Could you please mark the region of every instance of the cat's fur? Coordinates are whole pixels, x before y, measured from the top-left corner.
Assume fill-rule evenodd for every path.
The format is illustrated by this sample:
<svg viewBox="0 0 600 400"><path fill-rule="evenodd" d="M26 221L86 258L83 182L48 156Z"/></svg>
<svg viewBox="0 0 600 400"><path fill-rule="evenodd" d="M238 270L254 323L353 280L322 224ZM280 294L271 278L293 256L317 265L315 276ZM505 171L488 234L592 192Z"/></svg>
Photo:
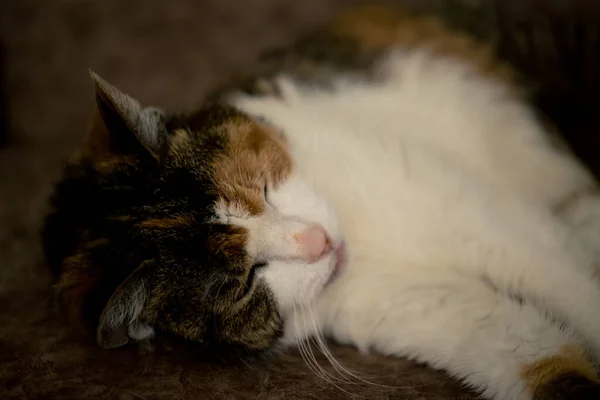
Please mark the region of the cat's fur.
<svg viewBox="0 0 600 400"><path fill-rule="evenodd" d="M493 399L598 398L600 386L593 363L600 358L600 283L596 277L600 244L600 198L595 177L564 147L555 142L552 122L565 134L558 115L538 97L522 91L528 72L465 35L445 28L439 21L368 7L342 15L329 29L301 42L291 51L272 55L269 71L236 87L222 89L198 111L181 115L144 107L93 73L99 107L88 146L71 161L56 191L44 233L48 262L57 274L57 295L73 321L95 334L100 345L111 348L166 332L208 346L245 351L264 351L324 334L359 349L415 359L445 370Z"/></svg>

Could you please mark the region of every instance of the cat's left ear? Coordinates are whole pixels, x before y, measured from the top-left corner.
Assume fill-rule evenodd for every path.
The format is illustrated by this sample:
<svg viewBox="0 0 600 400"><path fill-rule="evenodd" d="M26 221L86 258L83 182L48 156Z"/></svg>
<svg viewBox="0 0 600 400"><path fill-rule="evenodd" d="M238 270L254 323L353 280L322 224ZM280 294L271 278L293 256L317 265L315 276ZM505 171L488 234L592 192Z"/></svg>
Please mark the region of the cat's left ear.
<svg viewBox="0 0 600 400"><path fill-rule="evenodd" d="M144 309L149 296L150 289L148 279L148 263L143 263L118 287L106 305L99 319L96 335L97 343L102 347L108 349L123 346L132 340L140 340L148 338L152 336L154 332L153 328L139 319Z"/></svg>
<svg viewBox="0 0 600 400"><path fill-rule="evenodd" d="M146 149L154 158L159 159L163 156L167 146L167 132L165 126L166 117L164 111L155 107L144 107L135 99L121 91L90 70L90 74L95 84L96 98L99 113L108 133L111 147L127 148L122 151L132 151L128 148L133 146L132 141ZM131 135L135 137L126 137Z"/></svg>

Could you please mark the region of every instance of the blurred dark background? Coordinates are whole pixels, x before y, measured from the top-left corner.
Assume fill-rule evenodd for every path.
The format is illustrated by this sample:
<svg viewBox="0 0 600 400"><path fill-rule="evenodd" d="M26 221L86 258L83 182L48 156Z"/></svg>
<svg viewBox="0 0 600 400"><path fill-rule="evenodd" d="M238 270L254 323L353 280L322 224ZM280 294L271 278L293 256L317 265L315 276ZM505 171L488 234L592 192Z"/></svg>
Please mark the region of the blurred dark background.
<svg viewBox="0 0 600 400"><path fill-rule="evenodd" d="M43 263L38 234L53 180L57 179L64 157L81 143L94 110L93 88L88 73L88 67L143 102L173 109L188 108L200 102L207 91L239 72L253 68L259 53L268 49L289 44L298 36L322 24L337 12L356 1L342 0L0 0L0 398L181 399L219 398L226 399L283 398L344 399L348 396L320 379L293 353L282 361L242 369L208 366L155 353L142 356L132 349L104 352L72 333L57 316L52 303L50 281ZM368 398L451 399L472 398L468 393L442 375L405 361L358 355L353 350L337 349L335 354L350 367L376 375L397 389L345 387ZM438 7L445 0L397 0L378 3L411 3ZM476 4L486 0L448 0Z"/></svg>

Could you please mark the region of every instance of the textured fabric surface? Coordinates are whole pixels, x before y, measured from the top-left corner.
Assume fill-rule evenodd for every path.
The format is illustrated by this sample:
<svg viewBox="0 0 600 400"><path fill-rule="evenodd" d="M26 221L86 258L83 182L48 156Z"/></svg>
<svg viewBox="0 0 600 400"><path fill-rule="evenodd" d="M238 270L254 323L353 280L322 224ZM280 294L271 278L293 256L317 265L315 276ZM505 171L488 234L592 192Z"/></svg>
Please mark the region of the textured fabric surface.
<svg viewBox="0 0 600 400"><path fill-rule="evenodd" d="M315 27L349 4L351 0L245 0L101 0L4 0L0 2L1 73L0 140L9 139L0 153L0 398L169 399L322 399L349 398L344 390L372 399L472 399L472 394L441 373L407 361L359 354L354 349L334 348L334 354L347 367L367 375L367 379L383 386L339 382L340 389L316 375L296 352L275 360L244 366L228 367L205 363L176 349L140 350L133 347L105 352L70 330L56 312L52 301L49 275L44 267L38 233L53 179L58 176L63 158L81 142L94 107L92 85L87 72L89 67L144 102L175 109L194 107L211 88L252 66L261 50L290 43L295 37ZM315 349L319 363L332 375L335 371ZM420 0L434 6L442 0Z"/></svg>

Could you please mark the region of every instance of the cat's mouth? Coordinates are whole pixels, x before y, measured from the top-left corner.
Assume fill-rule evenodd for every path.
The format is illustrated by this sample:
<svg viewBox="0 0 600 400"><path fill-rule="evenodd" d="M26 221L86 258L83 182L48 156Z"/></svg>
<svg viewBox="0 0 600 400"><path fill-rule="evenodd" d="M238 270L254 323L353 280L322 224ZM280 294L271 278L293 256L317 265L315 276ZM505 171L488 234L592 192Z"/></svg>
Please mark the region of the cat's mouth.
<svg viewBox="0 0 600 400"><path fill-rule="evenodd" d="M326 284L328 285L334 282L343 272L346 266L348 259L346 247L345 242L342 240L338 245L335 250L334 255L332 258L333 266L331 274Z"/></svg>

